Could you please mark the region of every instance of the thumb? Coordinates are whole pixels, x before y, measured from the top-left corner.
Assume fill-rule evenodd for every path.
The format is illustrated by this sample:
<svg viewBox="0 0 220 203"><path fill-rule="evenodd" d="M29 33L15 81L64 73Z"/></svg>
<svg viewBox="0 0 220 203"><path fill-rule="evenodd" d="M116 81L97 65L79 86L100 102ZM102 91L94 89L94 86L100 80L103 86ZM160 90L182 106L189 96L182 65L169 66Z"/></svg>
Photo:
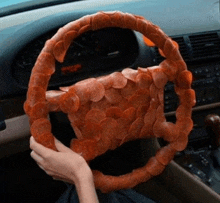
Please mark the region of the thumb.
<svg viewBox="0 0 220 203"><path fill-rule="evenodd" d="M72 150L67 147L58 140L55 138L55 145L58 151L61 152L70 152L71 151L72 153Z"/></svg>

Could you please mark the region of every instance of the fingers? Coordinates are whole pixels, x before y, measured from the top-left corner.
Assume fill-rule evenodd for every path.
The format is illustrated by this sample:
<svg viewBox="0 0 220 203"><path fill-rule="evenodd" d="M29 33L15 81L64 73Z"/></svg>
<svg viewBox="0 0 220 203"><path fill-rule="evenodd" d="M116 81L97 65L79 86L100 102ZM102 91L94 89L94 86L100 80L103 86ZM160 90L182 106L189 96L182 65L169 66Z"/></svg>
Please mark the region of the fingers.
<svg viewBox="0 0 220 203"><path fill-rule="evenodd" d="M53 151L54 152L53 150L49 149L38 143L37 143L33 137L34 136L31 136L30 141L30 148L40 155L42 156L46 153L51 152ZM72 150L64 145L58 140L55 137L55 145L58 151L61 152L72 152Z"/></svg>
<svg viewBox="0 0 220 203"><path fill-rule="evenodd" d="M73 151L69 148L67 147L58 140L55 138L55 145L56 147L59 152L68 152L66 153L70 152L74 154L82 156L82 151L81 153L77 153Z"/></svg>
<svg viewBox="0 0 220 203"><path fill-rule="evenodd" d="M43 157L49 153L51 153L53 150L50 149L45 147L42 145L38 143L37 143L33 137L34 136L31 136L30 141L30 148L34 151L40 156Z"/></svg>
<svg viewBox="0 0 220 203"><path fill-rule="evenodd" d="M43 159L42 157L38 155L35 151L32 151L31 154L30 154L33 159L38 163L42 163Z"/></svg>
<svg viewBox="0 0 220 203"><path fill-rule="evenodd" d="M47 148L40 144L36 142L34 138L32 136L30 139L30 147L33 151L30 154L30 155L36 162L41 169L49 175L53 177L57 177L55 178L61 180L68 182L72 181L70 180L63 174L63 168L61 171L60 166L61 165L62 167L64 160L62 157L65 157L67 156L63 153L70 152L72 153L72 150L66 147L60 142L57 140L55 140L56 145L59 152L57 152ZM58 157L61 157L61 160L63 161L60 161Z"/></svg>
<svg viewBox="0 0 220 203"><path fill-rule="evenodd" d="M52 176L58 176L58 175L50 166L44 159L45 158L43 158L36 153L37 152L32 151L30 155L31 155L31 156L36 162L39 167L49 175Z"/></svg>
<svg viewBox="0 0 220 203"><path fill-rule="evenodd" d="M55 145L58 151L61 152L72 152L72 150L71 149L67 147L58 140L55 138Z"/></svg>
<svg viewBox="0 0 220 203"><path fill-rule="evenodd" d="M45 169L42 165L44 160L43 159L43 158L33 151L32 151L30 155L31 155L31 157L35 160L37 164L41 169L45 171Z"/></svg>

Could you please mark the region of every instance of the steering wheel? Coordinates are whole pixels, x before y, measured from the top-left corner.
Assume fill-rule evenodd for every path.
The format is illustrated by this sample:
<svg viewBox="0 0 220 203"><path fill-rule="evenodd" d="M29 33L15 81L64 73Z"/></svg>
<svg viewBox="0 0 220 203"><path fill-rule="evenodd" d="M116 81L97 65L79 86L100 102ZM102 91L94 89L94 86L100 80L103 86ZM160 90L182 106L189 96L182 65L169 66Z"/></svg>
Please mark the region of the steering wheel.
<svg viewBox="0 0 220 203"><path fill-rule="evenodd" d="M70 147L73 151L81 154L88 162L98 156L104 153L108 150L112 150L130 140L151 138L155 137L164 139L168 144L158 150L155 156L150 158L146 165L127 174L119 176L108 176L98 171L93 171L95 184L97 188L104 192L134 187L138 184L160 174L172 159L177 151L181 151L186 147L188 140L188 136L193 126L193 122L191 118L192 108L195 104L195 92L191 89L192 75L187 69L186 65L181 56L178 49L170 38L157 26L142 17L116 11L118 12L99 12L95 14L86 16L70 23L59 29L57 33L47 42L38 57L31 74L27 95L27 99L24 105L25 112L29 117L31 128L31 134L38 142L49 148L56 150L54 143L54 137L51 131L51 124L48 118L49 111L62 111L67 114L77 138L72 140ZM135 70L128 68L118 72L96 78L91 78L78 82L71 86L61 88L61 91L47 91L47 87L51 76L55 71L55 60L63 62L67 51L72 41L78 36L87 31L101 29L107 27L115 27L126 28L138 31L154 43L163 53L166 59L157 66L145 68L139 68ZM164 87L169 80L175 84L175 91L179 98L179 105L176 111L176 123L167 122L164 113Z"/></svg>

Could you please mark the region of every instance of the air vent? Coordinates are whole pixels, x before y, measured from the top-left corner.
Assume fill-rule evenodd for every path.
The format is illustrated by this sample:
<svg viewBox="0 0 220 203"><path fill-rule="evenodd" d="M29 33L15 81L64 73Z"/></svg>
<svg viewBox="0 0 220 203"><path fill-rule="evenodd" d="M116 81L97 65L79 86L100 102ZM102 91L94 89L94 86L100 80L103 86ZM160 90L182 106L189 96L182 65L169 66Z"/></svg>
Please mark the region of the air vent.
<svg viewBox="0 0 220 203"><path fill-rule="evenodd" d="M216 31L214 32L202 33L189 35L185 35L176 37L172 37L172 39L178 43L180 48L180 52L183 58L186 62L201 60L205 59L205 60L209 59L218 58L220 57L220 31ZM155 63L158 64L165 59L159 54L158 50L159 49L155 47L154 49L155 53Z"/></svg>
<svg viewBox="0 0 220 203"><path fill-rule="evenodd" d="M172 39L178 43L179 45L179 49L182 56L185 61L188 61L190 59L189 52L188 52L186 44L183 37L173 37Z"/></svg>
<svg viewBox="0 0 220 203"><path fill-rule="evenodd" d="M183 37L173 37L171 38L179 44L180 52L184 60L187 61L191 58L190 57L187 50L187 46L186 45ZM155 47L155 60L158 64L159 63L164 60L164 57L161 56L159 52L157 47Z"/></svg>
<svg viewBox="0 0 220 203"><path fill-rule="evenodd" d="M220 39L216 31L211 33L197 35L193 35L189 36L192 48L192 55L193 59L197 59L212 58L220 57Z"/></svg>

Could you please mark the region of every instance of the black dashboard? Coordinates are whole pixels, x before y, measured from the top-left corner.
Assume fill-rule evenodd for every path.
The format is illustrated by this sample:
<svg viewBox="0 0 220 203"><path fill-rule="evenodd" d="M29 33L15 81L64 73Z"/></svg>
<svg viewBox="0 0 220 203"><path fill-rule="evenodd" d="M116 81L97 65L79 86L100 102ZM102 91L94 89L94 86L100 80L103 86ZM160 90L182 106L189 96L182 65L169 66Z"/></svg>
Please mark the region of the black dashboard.
<svg viewBox="0 0 220 203"><path fill-rule="evenodd" d="M122 67L126 67L133 64L138 54L138 45L134 34L132 31L118 28L109 28L107 29L103 29L98 31L88 32L82 35L75 40L69 48L65 57L65 61L62 63L57 62L56 67L56 71L50 81L49 88L55 88L64 85L73 84L79 80L85 79L92 76L93 77L117 70ZM36 59L43 47L46 40L51 38L55 34L57 30L53 30L28 43L16 56L12 65L12 76L20 87L27 90L30 75ZM67 68L78 64L80 66L80 70L72 72Z"/></svg>
<svg viewBox="0 0 220 203"><path fill-rule="evenodd" d="M193 76L193 82L192 86L196 93L197 103L193 110L194 127L189 137L189 144L185 151L178 154L175 159L177 163L210 188L220 194L220 157L218 137L220 132L213 123L208 125L206 120L209 115L216 114L220 115L220 34L219 1L215 0L174 1L176 0L148 1L143 0L97 1L90 0L63 4L34 10L3 17L0 26L0 128L0 146L1 146L29 136L29 126L23 110L23 105L28 87L28 83L32 68L46 40L51 38L60 27L85 15L94 13L101 10L103 11L118 10L143 16L162 28L162 30L178 43L181 54ZM105 74L128 67L134 68L158 65L164 59L159 53L158 48L146 46L140 33L130 30L118 28L108 28L100 30L88 32L78 37L71 45L63 63L56 62L56 71L50 80L49 89L57 89L61 86L69 85L86 78ZM175 122L175 111L179 102L172 83L168 83L165 88L164 101L166 118L171 122ZM80 64L80 70L76 72L68 71L68 67L72 67ZM14 129L10 127L16 118L18 123L22 123L19 128ZM0 158L6 156L11 153L3 147ZM15 135L10 134L15 131L20 132Z"/></svg>

